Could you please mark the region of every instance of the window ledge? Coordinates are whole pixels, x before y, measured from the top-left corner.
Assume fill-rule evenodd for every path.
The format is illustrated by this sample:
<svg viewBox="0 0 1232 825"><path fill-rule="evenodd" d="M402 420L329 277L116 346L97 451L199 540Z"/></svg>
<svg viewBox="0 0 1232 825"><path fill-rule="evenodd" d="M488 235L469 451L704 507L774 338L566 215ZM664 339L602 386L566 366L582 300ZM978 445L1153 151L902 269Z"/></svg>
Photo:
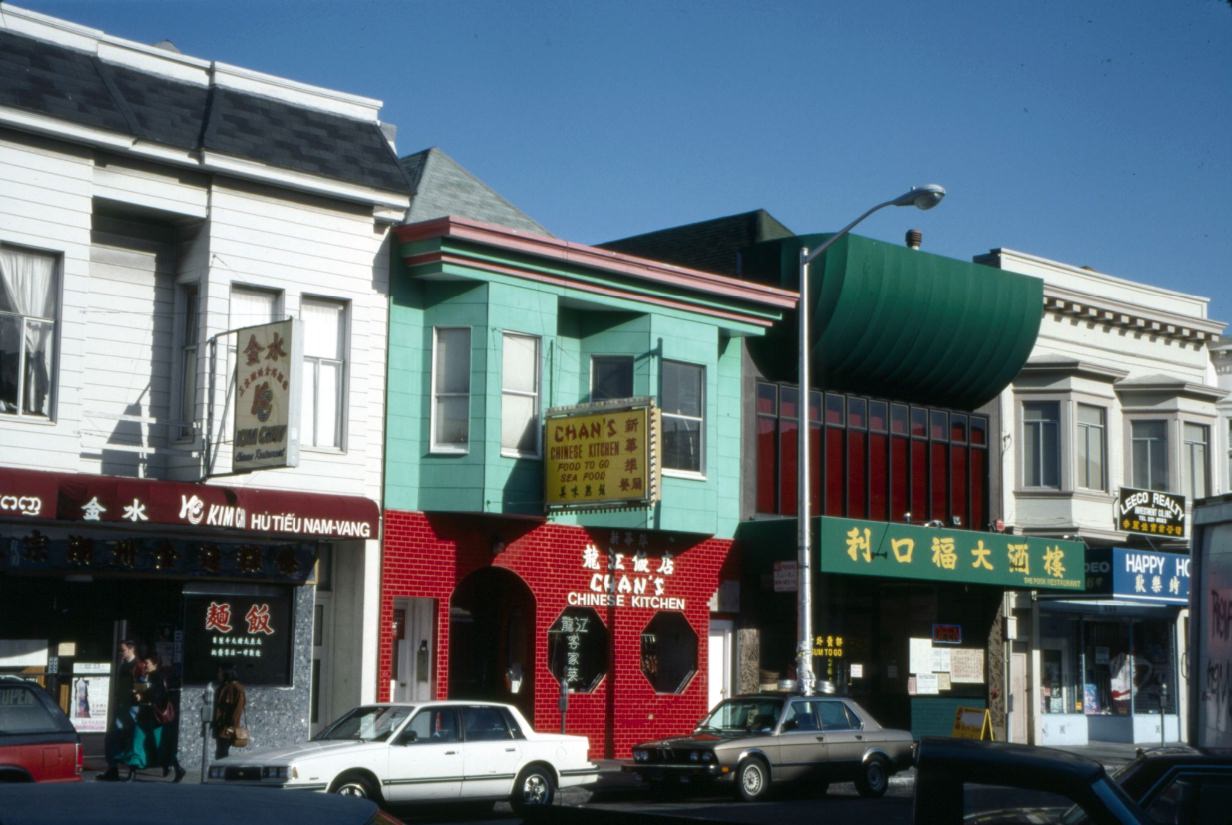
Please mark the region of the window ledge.
<svg viewBox="0 0 1232 825"><path fill-rule="evenodd" d="M431 446L427 455L434 456L461 456L470 454L469 447L465 448L450 448L438 446Z"/></svg>
<svg viewBox="0 0 1232 825"><path fill-rule="evenodd" d="M47 417L27 416L20 416L8 413L4 413L0 415L0 422L8 423L10 422L24 425L41 426L53 426L57 423L56 420Z"/></svg>
<svg viewBox="0 0 1232 825"><path fill-rule="evenodd" d="M525 460L542 461L543 457L541 453L518 453L518 452L502 450L500 454L502 458L506 458L516 460Z"/></svg>
<svg viewBox="0 0 1232 825"><path fill-rule="evenodd" d="M665 467L662 471L663 476L668 477L699 481L707 481L707 476L703 472L669 469Z"/></svg>

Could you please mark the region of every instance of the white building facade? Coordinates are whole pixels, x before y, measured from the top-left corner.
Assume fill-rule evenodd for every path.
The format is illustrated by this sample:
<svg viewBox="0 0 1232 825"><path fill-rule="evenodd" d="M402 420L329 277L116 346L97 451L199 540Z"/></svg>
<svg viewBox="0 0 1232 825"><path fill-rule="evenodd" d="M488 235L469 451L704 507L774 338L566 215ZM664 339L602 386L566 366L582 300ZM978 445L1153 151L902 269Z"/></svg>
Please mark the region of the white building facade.
<svg viewBox="0 0 1232 825"><path fill-rule="evenodd" d="M1162 492L1187 502L1219 491L1228 480L1217 454L1221 424L1217 405L1227 392L1217 386L1210 350L1225 325L1207 318L1207 299L1126 280L1010 250L996 249L976 261L1043 278L1045 302L1040 333L1028 363L996 402L1001 423L1002 511L1007 530L1020 534L1081 539L1087 546L1087 594L1082 598L1052 598L1029 592L1006 593L1006 652L1007 738L1042 745L1112 741L1154 743L1179 741L1184 729L1185 658L1188 579L1188 529L1133 527L1119 508L1123 488Z"/></svg>
<svg viewBox="0 0 1232 825"><path fill-rule="evenodd" d="M98 689L118 638L131 637L155 650L183 683L181 757L190 766L202 754L197 709L218 662L231 661L249 686L249 723L257 746L300 738L344 709L375 696L389 231L408 208L408 191L375 101L123 40L5 4L0 14L0 530L0 670L38 678L64 700L93 676ZM238 473L232 424L238 396L245 412L268 414L269 401L286 404L296 465ZM282 343L262 349L264 394L235 383L236 362L256 357L234 330L294 318L296 361L275 362ZM102 732L118 701L104 689L73 719L84 733Z"/></svg>

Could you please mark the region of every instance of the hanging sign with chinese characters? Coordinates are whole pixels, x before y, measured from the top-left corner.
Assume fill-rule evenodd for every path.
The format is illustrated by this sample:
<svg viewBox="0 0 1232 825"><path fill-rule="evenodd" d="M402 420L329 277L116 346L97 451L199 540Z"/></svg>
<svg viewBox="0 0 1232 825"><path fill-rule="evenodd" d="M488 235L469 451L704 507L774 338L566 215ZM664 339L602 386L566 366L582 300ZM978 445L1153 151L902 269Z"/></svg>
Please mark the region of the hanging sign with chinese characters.
<svg viewBox="0 0 1232 825"><path fill-rule="evenodd" d="M1079 542L871 521L822 517L820 529L820 568L823 572L995 585L1025 589L1051 589L1080 591L1084 590L1085 546Z"/></svg>
<svg viewBox="0 0 1232 825"><path fill-rule="evenodd" d="M242 684L291 685L291 642L294 637L290 593L238 594L205 594L185 595L184 669L186 683L199 684L214 680L218 666L224 663L233 663Z"/></svg>
<svg viewBox="0 0 1232 825"><path fill-rule="evenodd" d="M293 467L298 465L298 419L300 407L300 384L301 344L296 320L281 321L237 330L236 383L233 440L233 471L239 472L280 467Z"/></svg>
<svg viewBox="0 0 1232 825"><path fill-rule="evenodd" d="M658 410L647 401L633 406L588 405L550 410L545 417L545 504L548 509L602 509L616 507L649 507L659 499L658 446L660 422Z"/></svg>
<svg viewBox="0 0 1232 825"><path fill-rule="evenodd" d="M1117 526L1121 531L1179 538L1185 537L1185 497L1162 492L1121 487L1117 507L1118 521Z"/></svg>

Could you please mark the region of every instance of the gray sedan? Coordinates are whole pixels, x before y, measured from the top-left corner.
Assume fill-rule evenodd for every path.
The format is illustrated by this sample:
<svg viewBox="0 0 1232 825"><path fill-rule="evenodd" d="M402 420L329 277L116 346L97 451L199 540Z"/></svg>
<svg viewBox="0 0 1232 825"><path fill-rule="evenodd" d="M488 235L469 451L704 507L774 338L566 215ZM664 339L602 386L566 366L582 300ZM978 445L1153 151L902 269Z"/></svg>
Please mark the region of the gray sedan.
<svg viewBox="0 0 1232 825"><path fill-rule="evenodd" d="M820 793L833 781L854 781L861 796L878 797L885 793L890 775L912 765L913 739L908 731L883 728L861 705L846 697L760 694L731 698L717 705L690 735L639 744L633 748L633 761L622 767L658 788L715 783L731 784L739 798L750 802L764 798L773 785L803 780Z"/></svg>

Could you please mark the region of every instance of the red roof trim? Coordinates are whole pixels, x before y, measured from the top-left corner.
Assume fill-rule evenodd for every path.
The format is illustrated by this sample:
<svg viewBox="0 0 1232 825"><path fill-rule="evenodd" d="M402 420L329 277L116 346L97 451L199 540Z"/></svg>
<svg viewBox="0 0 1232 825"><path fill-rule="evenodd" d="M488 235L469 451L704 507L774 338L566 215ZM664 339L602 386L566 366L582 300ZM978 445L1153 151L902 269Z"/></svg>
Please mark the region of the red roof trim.
<svg viewBox="0 0 1232 825"><path fill-rule="evenodd" d="M781 309L795 309L798 299L798 292L739 279L673 265L495 225L449 216L397 227L395 232L401 242L406 243L440 237L447 237L484 243L502 248L572 264L607 270L637 279L646 280L687 290L724 296Z"/></svg>

